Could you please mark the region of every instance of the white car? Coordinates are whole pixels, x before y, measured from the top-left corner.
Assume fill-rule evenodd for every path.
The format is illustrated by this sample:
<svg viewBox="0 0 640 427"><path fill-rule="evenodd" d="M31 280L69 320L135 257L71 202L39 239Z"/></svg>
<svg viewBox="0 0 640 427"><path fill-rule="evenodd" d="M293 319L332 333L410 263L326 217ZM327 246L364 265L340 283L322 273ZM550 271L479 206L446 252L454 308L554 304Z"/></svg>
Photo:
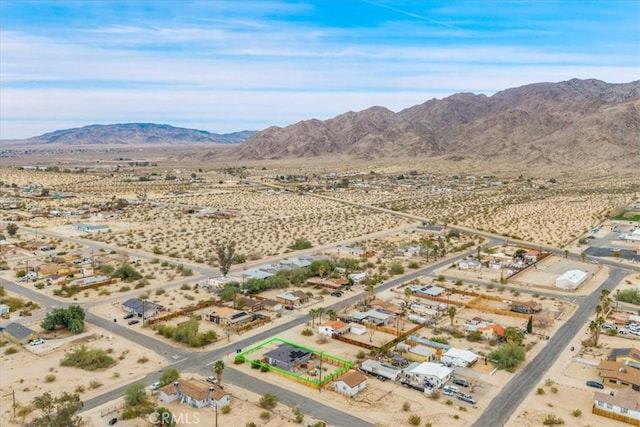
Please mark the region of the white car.
<svg viewBox="0 0 640 427"><path fill-rule="evenodd" d="M631 330L630 328L629 333L635 335L640 336L640 330Z"/></svg>
<svg viewBox="0 0 640 427"><path fill-rule="evenodd" d="M42 338L38 338L31 340L29 343L29 345L34 346L42 344L46 343L45 342Z"/></svg>
<svg viewBox="0 0 640 427"><path fill-rule="evenodd" d="M159 389L161 385L161 383L159 382L155 382L151 384L150 389L154 391Z"/></svg>

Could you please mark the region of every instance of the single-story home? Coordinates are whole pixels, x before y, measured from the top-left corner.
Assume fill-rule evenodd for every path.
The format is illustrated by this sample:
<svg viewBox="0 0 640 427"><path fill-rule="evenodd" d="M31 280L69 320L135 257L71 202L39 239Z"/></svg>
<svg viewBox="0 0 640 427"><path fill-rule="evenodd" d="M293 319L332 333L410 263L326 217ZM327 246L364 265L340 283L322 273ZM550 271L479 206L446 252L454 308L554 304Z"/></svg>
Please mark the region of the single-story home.
<svg viewBox="0 0 640 427"><path fill-rule="evenodd" d="M374 324L379 326L388 324L396 317L392 314L386 313L378 310L372 309L365 312L355 311L350 313L349 317L360 323L367 323Z"/></svg>
<svg viewBox="0 0 640 427"><path fill-rule="evenodd" d="M414 362L402 371L404 375L410 382L414 383L423 384L426 388L430 388L434 389L439 388L445 383L452 378L454 374L454 370L449 368L444 365L439 363L425 362L420 363Z"/></svg>
<svg viewBox="0 0 640 427"><path fill-rule="evenodd" d="M297 290L296 291L286 292L276 295L276 300L281 303L287 305L299 305L303 304L308 301L309 297L303 291Z"/></svg>
<svg viewBox="0 0 640 427"><path fill-rule="evenodd" d="M224 326L237 327L244 324L249 323L255 319L256 314L245 311L237 310L230 307L215 307L209 314L209 320L214 323Z"/></svg>
<svg viewBox="0 0 640 427"><path fill-rule="evenodd" d="M542 308L540 304L534 301L521 302L517 301L511 301L510 308L511 311L521 313L528 314L532 314L540 312Z"/></svg>
<svg viewBox="0 0 640 427"><path fill-rule="evenodd" d="M401 370L389 365L380 362L376 360L367 359L361 363L361 370L377 377L383 378L394 381L398 379L401 374Z"/></svg>
<svg viewBox="0 0 640 427"><path fill-rule="evenodd" d="M91 285L95 285L109 283L112 281L111 276L102 275L98 276L92 276L75 279L69 282L67 286L74 287L82 287ZM148 315L144 317L149 317ZM145 308L146 310L146 305Z"/></svg>
<svg viewBox="0 0 640 427"><path fill-rule="evenodd" d="M354 273L350 274L347 276L349 280L356 284L360 283L366 279L368 275L367 276L367 272L360 272L358 273Z"/></svg>
<svg viewBox="0 0 640 427"><path fill-rule="evenodd" d="M76 223L74 224L73 225L73 229L76 230L89 233L106 232L110 230L109 225L103 224L92 224L80 223Z"/></svg>
<svg viewBox="0 0 640 427"><path fill-rule="evenodd" d="M640 350L631 347L629 348L620 348L612 349L609 355L607 360L625 364L625 365L640 369Z"/></svg>
<svg viewBox="0 0 640 427"><path fill-rule="evenodd" d="M443 295L446 289L438 286L432 285L425 285L427 286L419 285L411 285L410 288L413 293L421 294L426 296L437 297Z"/></svg>
<svg viewBox="0 0 640 427"><path fill-rule="evenodd" d="M464 270L480 270L482 266L482 265L479 261L473 260L460 260L458 264L458 268Z"/></svg>
<svg viewBox="0 0 640 427"><path fill-rule="evenodd" d="M594 394L593 412L601 416L614 419L619 421L623 421L622 416L630 419L623 422L634 425L640 425L640 399L637 392L627 389L617 390L614 395L598 392Z"/></svg>
<svg viewBox="0 0 640 427"><path fill-rule="evenodd" d="M622 363L611 361L601 361L598 367L599 377L610 383L629 387L637 392L640 391L640 370L626 365Z"/></svg>
<svg viewBox="0 0 640 427"><path fill-rule="evenodd" d="M436 360L437 354L436 350L430 347L422 345L409 346L409 347L405 355L404 355L406 359L415 362L433 362Z"/></svg>
<svg viewBox="0 0 640 427"><path fill-rule="evenodd" d="M353 397L358 393L366 388L367 384L367 376L355 370L351 370L341 376L334 381L334 388L337 392Z"/></svg>
<svg viewBox="0 0 640 427"><path fill-rule="evenodd" d="M369 306L374 309L384 312L393 314L399 316L404 313L404 309L397 305L390 302L378 299L374 299L369 302Z"/></svg>
<svg viewBox="0 0 640 427"><path fill-rule="evenodd" d="M159 389L159 398L161 402L170 403L179 400L181 403L190 405L197 408L201 408L205 406L215 406L219 408L230 404L231 398L231 394L227 392L217 384L207 384L195 381L178 380Z"/></svg>
<svg viewBox="0 0 640 427"><path fill-rule="evenodd" d="M587 272L580 270L569 270L564 273L555 279L555 286L561 289L568 290L575 290L586 280L588 276Z"/></svg>
<svg viewBox="0 0 640 427"><path fill-rule="evenodd" d="M13 322L7 325L3 331L3 335L9 340L17 344L25 344L34 339L38 337L38 333L35 331L19 323Z"/></svg>
<svg viewBox="0 0 640 427"><path fill-rule="evenodd" d="M475 353L467 350L463 350L454 348L449 348L441 357L441 362L448 365L462 367L468 367L473 365L477 361L478 357Z"/></svg>
<svg viewBox="0 0 640 427"><path fill-rule="evenodd" d="M277 313L278 312L280 312L283 308L282 304L274 300L269 299L265 299L262 301L265 310Z"/></svg>
<svg viewBox="0 0 640 427"><path fill-rule="evenodd" d="M131 298L122 304L123 309L129 312L136 314L140 317L149 318L154 317L157 313L163 309L163 306L146 300L135 298Z"/></svg>
<svg viewBox="0 0 640 427"><path fill-rule="evenodd" d="M312 353L306 350L287 344L280 344L278 347L265 353L264 357L267 363L271 365L287 371L294 371L298 365L309 361L312 357Z"/></svg>
<svg viewBox="0 0 640 427"><path fill-rule="evenodd" d="M477 327L476 331L481 333L484 339L490 340L495 339L503 339L505 335L505 328L502 326L494 323L490 323L482 326Z"/></svg>
<svg viewBox="0 0 640 427"><path fill-rule="evenodd" d="M318 330L318 334L332 336L333 334L337 334L341 335L349 331L349 326L342 321L338 320L330 320L326 321L319 325Z"/></svg>
<svg viewBox="0 0 640 427"><path fill-rule="evenodd" d="M198 282L198 285L211 292L219 289L223 288L225 284L230 283L236 282L237 283L241 283L243 279L233 276L219 276L217 277L212 277L203 279Z"/></svg>
<svg viewBox="0 0 640 427"><path fill-rule="evenodd" d="M254 312L259 311L264 309L264 304L263 300L256 299L248 297L238 297L236 300L236 306L241 308L242 304L247 310Z"/></svg>

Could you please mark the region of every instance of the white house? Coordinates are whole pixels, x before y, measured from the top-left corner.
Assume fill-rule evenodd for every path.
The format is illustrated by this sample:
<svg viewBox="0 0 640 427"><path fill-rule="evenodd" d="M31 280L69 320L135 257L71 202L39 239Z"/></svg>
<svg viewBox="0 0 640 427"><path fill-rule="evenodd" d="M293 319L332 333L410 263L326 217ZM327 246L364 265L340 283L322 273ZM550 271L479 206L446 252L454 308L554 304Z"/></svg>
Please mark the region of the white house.
<svg viewBox="0 0 640 427"><path fill-rule="evenodd" d="M404 369L404 376L412 382L415 383L424 384L426 388L430 388L435 389L439 388L450 379L454 376L454 370L447 367L440 363L425 362L421 363L414 362Z"/></svg>
<svg viewBox="0 0 640 427"><path fill-rule="evenodd" d="M574 290L578 288L587 278L587 272L579 270L568 270L557 278L556 278L555 282L555 286L562 289L569 290Z"/></svg>
<svg viewBox="0 0 640 427"><path fill-rule="evenodd" d="M367 379L366 375L354 370L350 370L334 381L334 388L337 392L353 397L358 393L366 388L367 384Z"/></svg>
<svg viewBox="0 0 640 427"><path fill-rule="evenodd" d="M369 373L377 377L385 378L394 381L398 379L402 371L399 369L376 360L368 359L361 363L361 370L365 372Z"/></svg>
<svg viewBox="0 0 640 427"><path fill-rule="evenodd" d="M219 408L230 404L231 394L226 391L216 384L208 384L192 381L179 380L171 384L167 385L159 390L159 398L161 402L170 403L179 400L181 403L190 405L197 408L201 408L205 406L216 406Z"/></svg>
<svg viewBox="0 0 640 427"><path fill-rule="evenodd" d="M348 279L349 279L354 282L353 283L357 284L361 282L367 278L367 273L365 272L361 272L359 273L353 273L348 275Z"/></svg>
<svg viewBox="0 0 640 427"><path fill-rule="evenodd" d="M640 421L640 400L638 396L638 392L625 388L616 391L614 395L598 392L594 393L594 402L593 406L595 414L605 417L616 419L620 416L627 417L637 422Z"/></svg>
<svg viewBox="0 0 640 427"><path fill-rule="evenodd" d="M475 353L467 350L462 350L454 348L449 348L441 357L441 362L445 364L454 366L463 367L468 367L472 365L477 361L478 357Z"/></svg>
<svg viewBox="0 0 640 427"><path fill-rule="evenodd" d="M341 335L349 331L349 326L345 323L339 320L330 320L322 323L318 328L318 333L322 335L332 336L334 334L339 334Z"/></svg>
<svg viewBox="0 0 640 427"><path fill-rule="evenodd" d="M482 265L479 261L471 260L461 260L458 264L458 268L465 270L480 270L482 266Z"/></svg>

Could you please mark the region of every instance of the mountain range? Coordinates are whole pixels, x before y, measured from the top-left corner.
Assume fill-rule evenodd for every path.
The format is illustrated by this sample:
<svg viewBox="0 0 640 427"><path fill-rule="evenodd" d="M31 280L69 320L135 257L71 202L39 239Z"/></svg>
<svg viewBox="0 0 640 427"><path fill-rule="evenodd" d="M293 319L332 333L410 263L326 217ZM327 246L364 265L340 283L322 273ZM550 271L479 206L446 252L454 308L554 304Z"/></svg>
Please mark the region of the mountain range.
<svg viewBox="0 0 640 427"><path fill-rule="evenodd" d="M270 127L261 131L245 131L221 135L204 131L155 124L137 123L87 126L81 128L56 131L22 141L33 145L46 144L78 145L83 144L237 144L230 152L225 150L225 157L232 156L239 160L259 160L337 156L344 158L363 159L436 157L445 160L499 161L521 165L554 165L570 167L640 167L640 80L628 83L612 84L596 80L572 80L556 83L535 83L498 92L491 96L461 92L442 99L433 99L395 113L384 107L376 106L357 112L348 112L327 120L310 119L284 127Z"/></svg>
<svg viewBox="0 0 640 427"><path fill-rule="evenodd" d="M82 127L55 131L21 141L21 142L35 145L48 144L77 145L110 144L128 144L132 145L141 144L231 144L242 143L256 132L254 131L243 131L225 134L211 133L207 131L177 127L164 124L144 123L126 123L120 124L100 125L96 124Z"/></svg>

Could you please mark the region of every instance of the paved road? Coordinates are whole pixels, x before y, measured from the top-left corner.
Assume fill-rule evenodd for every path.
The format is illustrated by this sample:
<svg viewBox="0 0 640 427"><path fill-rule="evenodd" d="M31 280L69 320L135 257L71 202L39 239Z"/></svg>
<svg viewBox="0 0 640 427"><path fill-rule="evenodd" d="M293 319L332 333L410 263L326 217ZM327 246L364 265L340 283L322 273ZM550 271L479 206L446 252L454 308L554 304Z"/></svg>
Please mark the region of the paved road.
<svg viewBox="0 0 640 427"><path fill-rule="evenodd" d="M506 423L514 411L540 381L551 365L553 365L567 345L580 331L594 312L594 308L599 302L599 297L602 289L612 290L630 271L619 268L613 268L609 276L599 288L583 300L572 317L566 321L550 339L545 348L503 387L500 393L496 395L480 417L473 425L479 427L500 426Z"/></svg>

